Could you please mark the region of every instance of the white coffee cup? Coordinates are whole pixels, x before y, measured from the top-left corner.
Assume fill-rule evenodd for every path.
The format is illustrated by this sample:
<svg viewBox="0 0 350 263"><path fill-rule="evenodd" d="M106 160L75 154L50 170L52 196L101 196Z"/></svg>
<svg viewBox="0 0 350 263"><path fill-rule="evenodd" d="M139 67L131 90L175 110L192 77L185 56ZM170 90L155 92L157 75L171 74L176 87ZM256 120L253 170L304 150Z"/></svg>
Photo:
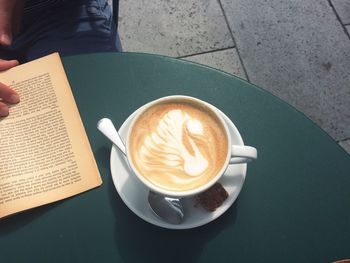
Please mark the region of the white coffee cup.
<svg viewBox="0 0 350 263"><path fill-rule="evenodd" d="M240 163L246 163L256 159L257 157L257 151L254 147L242 145L232 145L230 132L220 112L212 105L199 99L192 97L180 95L174 95L161 98L148 103L136 110L135 115L129 127L126 140L126 154L130 168L141 182L151 190L165 196L175 197L179 198L196 195L208 189L212 186L222 177L229 165L232 165ZM137 169L132 157L131 156L131 151L130 147L131 135L135 124L146 111L155 106L161 104L173 102L178 102L180 101L192 103L205 107L205 112L213 114L221 124L227 139L227 149L222 149L227 152L225 160L221 168L210 180L194 189L179 191L175 191L163 188L153 183L148 179Z"/></svg>

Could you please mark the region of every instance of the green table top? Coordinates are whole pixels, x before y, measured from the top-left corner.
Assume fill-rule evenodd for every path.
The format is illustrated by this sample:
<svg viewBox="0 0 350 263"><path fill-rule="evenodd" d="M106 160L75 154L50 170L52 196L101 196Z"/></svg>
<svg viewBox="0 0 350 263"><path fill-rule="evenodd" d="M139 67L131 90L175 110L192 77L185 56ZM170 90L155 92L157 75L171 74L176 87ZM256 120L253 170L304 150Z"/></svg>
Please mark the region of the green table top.
<svg viewBox="0 0 350 263"><path fill-rule="evenodd" d="M0 262L250 262L327 262L350 257L350 156L330 137L301 113L282 101L261 89L231 75L197 64L160 56L129 53L84 55L64 58L63 62L103 180L103 185L99 188L65 200L16 215L0 222ZM204 226L189 230L170 230L157 227L145 222L130 211L118 196L111 178L109 161L111 145L96 129L96 122L103 117L110 117L118 128L132 112L144 103L163 96L176 94L190 95L208 101L219 108L231 118L240 131L246 144L256 146L259 152L258 160L248 165L247 175L242 191L234 204L223 216Z"/></svg>

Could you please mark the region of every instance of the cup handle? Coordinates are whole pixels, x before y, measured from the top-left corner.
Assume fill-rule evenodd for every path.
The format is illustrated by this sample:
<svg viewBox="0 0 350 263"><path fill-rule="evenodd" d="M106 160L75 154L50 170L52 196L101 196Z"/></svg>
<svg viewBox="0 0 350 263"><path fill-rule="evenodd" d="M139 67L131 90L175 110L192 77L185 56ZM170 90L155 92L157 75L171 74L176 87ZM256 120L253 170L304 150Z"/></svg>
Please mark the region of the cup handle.
<svg viewBox="0 0 350 263"><path fill-rule="evenodd" d="M249 146L244 146L232 145L231 152L231 158L229 162L229 164L235 164L242 163L246 163L254 160L257 159L257 152L256 148Z"/></svg>

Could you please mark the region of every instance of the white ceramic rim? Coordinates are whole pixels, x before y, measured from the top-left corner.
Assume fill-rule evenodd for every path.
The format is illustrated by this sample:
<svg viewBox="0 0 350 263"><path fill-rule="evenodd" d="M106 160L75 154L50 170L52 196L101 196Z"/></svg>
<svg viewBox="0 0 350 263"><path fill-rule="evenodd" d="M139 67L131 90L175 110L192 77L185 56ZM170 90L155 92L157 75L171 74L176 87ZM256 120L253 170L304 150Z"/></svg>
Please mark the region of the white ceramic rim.
<svg viewBox="0 0 350 263"><path fill-rule="evenodd" d="M170 96L162 97L147 103L139 108L135 111L135 115L130 124L127 134L126 143L126 154L129 165L132 170L139 180L151 190L160 194L171 197L176 197L178 198L191 196L196 195L208 189L212 186L222 177L226 170L229 164L231 157L231 152L232 146L230 133L226 123L223 118L219 111L214 106L209 103L194 97L183 95L172 95ZM198 188L190 190L184 191L172 191L164 189L153 184L138 172L133 163L129 155L129 139L131 131L135 123L141 115L145 111L156 104L174 100L185 100L194 102L198 103L212 111L215 115L220 121L223 126L228 140L227 147L227 155L224 164L220 170L217 174L212 180ZM235 129L241 138L241 136L237 128Z"/></svg>

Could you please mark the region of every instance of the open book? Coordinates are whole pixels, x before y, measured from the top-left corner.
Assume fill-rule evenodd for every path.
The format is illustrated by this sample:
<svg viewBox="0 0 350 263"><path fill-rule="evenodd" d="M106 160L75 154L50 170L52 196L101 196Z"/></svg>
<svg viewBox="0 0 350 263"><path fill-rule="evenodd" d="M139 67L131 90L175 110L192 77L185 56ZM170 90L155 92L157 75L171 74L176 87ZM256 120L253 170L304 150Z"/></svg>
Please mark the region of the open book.
<svg viewBox="0 0 350 263"><path fill-rule="evenodd" d="M0 218L8 215L69 197L98 186L102 183L89 143L62 64L59 55L55 53L0 73L0 81L9 85L19 93L21 102L11 106L9 116L5 118L0 118Z"/></svg>

